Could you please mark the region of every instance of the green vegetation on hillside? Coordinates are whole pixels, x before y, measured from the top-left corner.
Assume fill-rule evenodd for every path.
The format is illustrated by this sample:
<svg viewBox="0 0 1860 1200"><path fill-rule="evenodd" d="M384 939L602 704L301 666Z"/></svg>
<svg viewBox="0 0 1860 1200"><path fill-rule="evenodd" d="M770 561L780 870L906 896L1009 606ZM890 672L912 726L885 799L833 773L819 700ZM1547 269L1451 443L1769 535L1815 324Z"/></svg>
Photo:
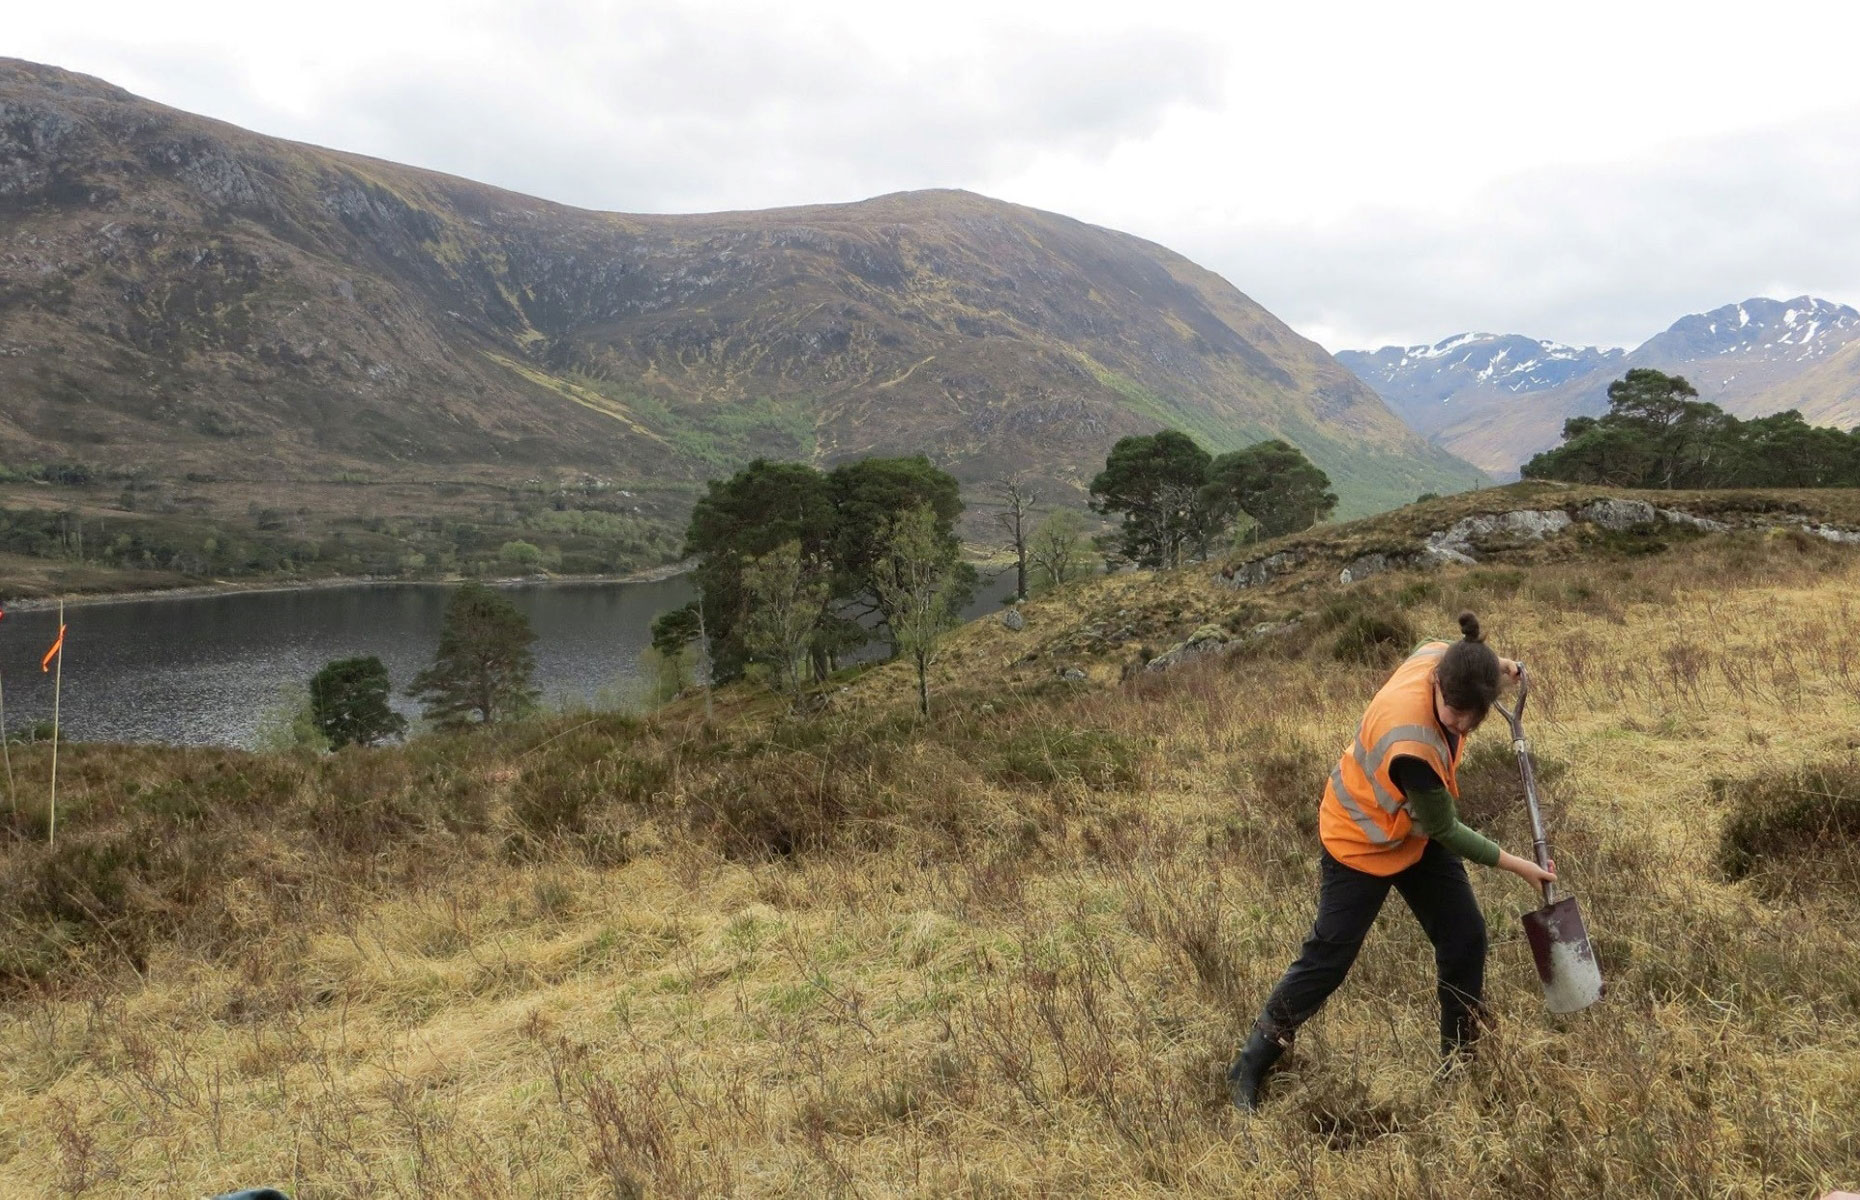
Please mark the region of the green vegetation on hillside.
<svg viewBox="0 0 1860 1200"><path fill-rule="evenodd" d="M84 482L14 488L0 493L0 552L39 562L37 571L0 571L0 598L65 591L110 591L179 585L202 580L266 581L341 577L432 578L506 575L515 570L580 575L622 574L664 565L678 558L677 532L667 512L683 505L683 496L642 498L598 481L552 487L539 481L514 488L442 484L416 488L373 486L371 492L389 492L376 503L358 503L360 484L323 484L316 505L290 504L301 490L250 489L264 496L239 506L214 503L210 482L169 485L85 468ZM391 511L377 515L337 515L337 506ZM536 547L534 557L505 553L512 543Z"/></svg>

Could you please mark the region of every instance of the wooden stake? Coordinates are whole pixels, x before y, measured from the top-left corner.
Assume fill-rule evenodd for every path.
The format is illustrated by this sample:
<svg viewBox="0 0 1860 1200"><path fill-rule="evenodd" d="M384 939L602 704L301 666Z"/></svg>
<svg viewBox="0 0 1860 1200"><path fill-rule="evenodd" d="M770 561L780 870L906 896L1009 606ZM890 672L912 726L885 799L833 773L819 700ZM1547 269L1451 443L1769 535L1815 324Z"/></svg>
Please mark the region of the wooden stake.
<svg viewBox="0 0 1860 1200"><path fill-rule="evenodd" d="M62 676L62 664L64 653L62 642L65 627L64 614L64 603L61 598L59 608L60 643L56 658L55 691L50 790L49 844L55 847L56 817L56 789L58 757L60 708Z"/></svg>
<svg viewBox="0 0 1860 1200"><path fill-rule="evenodd" d="M17 798L10 763L10 754L4 717L4 700L3 679L0 679L0 760L4 760L10 811L13 815L17 815Z"/></svg>

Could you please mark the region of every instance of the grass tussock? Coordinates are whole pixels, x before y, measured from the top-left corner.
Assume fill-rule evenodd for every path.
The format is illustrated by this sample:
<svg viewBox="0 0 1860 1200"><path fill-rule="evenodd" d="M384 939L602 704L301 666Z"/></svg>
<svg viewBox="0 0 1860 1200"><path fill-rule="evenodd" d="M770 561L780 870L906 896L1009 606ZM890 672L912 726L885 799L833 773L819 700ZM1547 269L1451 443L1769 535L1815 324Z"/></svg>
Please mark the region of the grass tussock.
<svg viewBox="0 0 1860 1200"><path fill-rule="evenodd" d="M1376 578L1341 593L1300 587L1240 598L1184 576L1116 577L1029 601L1024 636L985 621L958 634L933 684L933 718L915 719L908 671L868 670L820 714L796 720L745 694L720 696L716 726L677 706L646 720L586 714L319 758L104 746L67 748L55 851L30 787L0 826L0 1088L14 1135L0 1145L0 1174L19 1195L206 1194L260 1181L319 1196L1325 1195L1701 1197L1815 1195L1860 1179L1860 941L1838 888L1752 889L1701 867L1734 840L1758 877L1853 832L1804 798L1854 794L1850 739L1860 712L1859 564L1849 549L1743 536L1676 543L1625 571L1578 561ZM1336 643L1359 619L1400 617L1415 637L1447 632L1460 607L1478 610L1497 649L1530 663L1536 685L1528 720L1563 879L1579 895L1611 989L1601 1007L1568 1021L1545 1015L1516 916L1535 899L1511 877L1472 872L1493 935L1488 992L1497 1027L1472 1071L1435 1081L1431 950L1400 905L1390 904L1338 999L1304 1029L1259 1118L1239 1120L1220 1080L1257 1007L1310 926L1321 784L1387 667L1379 654L1337 656ZM1497 719L1474 736L1462 772L1463 814L1514 852L1528 853L1515 763ZM1211 624L1243 629L1296 617L1269 647L1116 681L1125 641ZM1092 682L1060 680L1042 647L1061 644ZM44 747L14 754L20 779L44 777Z"/></svg>
<svg viewBox="0 0 1860 1200"><path fill-rule="evenodd" d="M1349 617L1332 643L1332 657L1341 662L1390 668L1398 664L1412 650L1418 639L1412 623L1399 611L1385 614L1357 613Z"/></svg>
<svg viewBox="0 0 1860 1200"><path fill-rule="evenodd" d="M1111 731L1031 725L1018 729L1002 740L990 775L1001 783L1049 788L1064 783L1075 783L1100 791L1135 787L1139 781L1137 749Z"/></svg>
<svg viewBox="0 0 1860 1200"><path fill-rule="evenodd" d="M1805 765L1768 770L1739 779L1714 779L1710 785L1714 801L1726 808L1717 861L1728 880L1755 878L1770 892L1838 890L1851 899L1860 897L1860 759L1851 755Z"/></svg>

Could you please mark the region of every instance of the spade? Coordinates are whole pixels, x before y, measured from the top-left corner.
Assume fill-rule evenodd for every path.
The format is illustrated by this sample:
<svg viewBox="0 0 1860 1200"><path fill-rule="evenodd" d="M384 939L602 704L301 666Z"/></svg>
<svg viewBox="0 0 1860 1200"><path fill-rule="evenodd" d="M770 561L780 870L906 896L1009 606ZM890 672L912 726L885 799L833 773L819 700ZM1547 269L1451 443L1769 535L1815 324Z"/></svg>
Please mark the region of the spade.
<svg viewBox="0 0 1860 1200"><path fill-rule="evenodd" d="M1546 1003L1551 1012L1561 1014L1583 1011L1602 996L1605 985L1575 897L1568 895L1559 896L1557 883L1542 884L1544 906L1521 917L1543 988ZM1549 848L1541 815L1530 748L1522 727L1522 716L1529 693L1529 679L1519 663L1519 687L1514 709L1497 706L1510 725L1512 743L1522 777L1532 826L1534 859L1541 868L1550 869Z"/></svg>

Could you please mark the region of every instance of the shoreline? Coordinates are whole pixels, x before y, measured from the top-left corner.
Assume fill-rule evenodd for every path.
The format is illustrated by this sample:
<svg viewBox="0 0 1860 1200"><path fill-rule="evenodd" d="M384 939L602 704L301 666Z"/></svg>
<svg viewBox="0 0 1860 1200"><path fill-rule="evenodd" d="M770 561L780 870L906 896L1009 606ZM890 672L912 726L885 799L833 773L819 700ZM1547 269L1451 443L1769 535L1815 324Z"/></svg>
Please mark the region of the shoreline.
<svg viewBox="0 0 1860 1200"><path fill-rule="evenodd" d="M66 608L165 599L196 599L235 594L256 594L335 589L350 587L408 586L455 586L469 581L464 577L430 578L335 576L315 579L289 580L217 581L163 588L134 589L115 592L84 592L62 598ZM475 580L495 588L561 584L618 584L663 582L691 572L695 566L688 560L620 575L536 575L483 578ZM58 597L27 597L7 602L6 612L54 611L60 604Z"/></svg>

